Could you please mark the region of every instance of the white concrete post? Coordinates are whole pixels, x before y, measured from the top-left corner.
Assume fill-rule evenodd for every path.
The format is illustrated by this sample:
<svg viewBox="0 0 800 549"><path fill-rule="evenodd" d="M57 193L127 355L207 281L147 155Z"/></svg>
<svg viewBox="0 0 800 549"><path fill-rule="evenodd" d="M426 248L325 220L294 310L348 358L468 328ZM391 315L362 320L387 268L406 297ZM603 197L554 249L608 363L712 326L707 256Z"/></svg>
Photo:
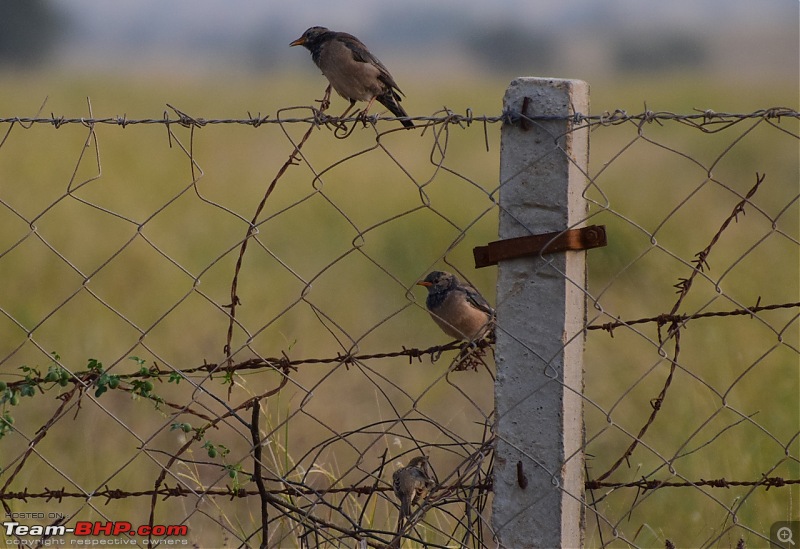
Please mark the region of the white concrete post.
<svg viewBox="0 0 800 549"><path fill-rule="evenodd" d="M583 363L585 306L585 250L500 261L497 285L497 328L495 402L497 415L494 472L493 530L501 548L580 548L584 542ZM520 78L511 82L504 99L504 112L522 113L524 101L528 117L555 116L563 119L503 124L501 139L500 239L560 231L579 226L588 213L584 193L588 160L588 126L575 129L569 117L577 112L588 115L588 85L583 81L536 78Z"/></svg>

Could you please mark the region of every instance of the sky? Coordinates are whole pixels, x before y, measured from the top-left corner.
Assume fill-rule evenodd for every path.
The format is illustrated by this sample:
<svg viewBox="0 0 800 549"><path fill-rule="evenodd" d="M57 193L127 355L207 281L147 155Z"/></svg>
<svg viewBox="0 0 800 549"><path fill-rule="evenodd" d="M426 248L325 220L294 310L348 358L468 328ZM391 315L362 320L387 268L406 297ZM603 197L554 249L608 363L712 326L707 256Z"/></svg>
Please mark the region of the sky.
<svg viewBox="0 0 800 549"><path fill-rule="evenodd" d="M176 32L215 27L223 25L248 30L271 22L281 25L303 27L318 24L362 30L379 22L382 15L391 12L418 20L428 14L449 14L453 18L468 17L477 21L506 20L522 21L532 26L594 18L600 12L629 17L631 21L658 21L709 26L728 20L767 20L797 4L795 0L760 0L756 3L750 0L624 0L499 0L488 2L481 0L405 0L400 3L375 0L340 0L336 2L321 0L292 1L214 0L117 0L110 2L95 0L52 0L61 9L80 15L83 20L105 24L109 30L130 25L155 25L166 24ZM445 27L447 21L439 21Z"/></svg>
<svg viewBox="0 0 800 549"><path fill-rule="evenodd" d="M72 34L65 55L96 59L134 57L146 61L151 57L179 55L188 59L208 56L258 44L266 45L278 55L287 55L285 46L310 26L321 25L355 34L367 44L379 44L398 53L417 53L435 48L460 48L459 44L495 28L522 29L531 33L554 33L562 37L591 33L608 38L621 31L629 33L672 32L701 36L743 27L764 27L788 21L797 26L798 1L793 0L597 0L406 0L399 2L372 0L293 0L113 0L50 0L52 4L71 22ZM794 36L786 36L790 45L798 39Z"/></svg>

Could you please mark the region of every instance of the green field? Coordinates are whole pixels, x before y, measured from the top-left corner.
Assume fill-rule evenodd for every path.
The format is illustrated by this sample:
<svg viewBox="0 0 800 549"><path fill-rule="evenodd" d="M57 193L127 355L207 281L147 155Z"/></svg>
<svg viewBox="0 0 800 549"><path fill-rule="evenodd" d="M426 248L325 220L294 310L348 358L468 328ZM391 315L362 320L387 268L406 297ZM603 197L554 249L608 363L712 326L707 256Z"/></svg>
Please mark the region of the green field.
<svg viewBox="0 0 800 549"><path fill-rule="evenodd" d="M108 375L134 374L142 366L177 372L224 361L232 278L241 241L265 191L307 128L305 123L173 127L171 137L163 125L32 125L2 123L0 144L0 380L20 387L29 366L45 374L55 362L72 373L85 372L89 359L99 360ZM237 294L241 301L231 348L234 363L256 358L311 359L425 348L449 342L428 318L418 280L433 268L459 271L494 304L496 268L474 270L471 248L496 239L500 125L476 123L407 132L357 127L347 139L335 139L330 128L314 129L295 164L277 181L244 257ZM800 257L798 203L798 122L749 120L712 134L674 122L599 127L591 135L590 219L608 227L609 246L589 252L589 325L667 314L677 298L674 285L690 275L695 254L706 247L760 173L766 179L737 221L724 231L678 312L690 314L798 302ZM376 482L370 476L387 457L381 487L386 488L396 463L423 447L442 480L481 442L494 405L488 370L448 373L452 350L435 362L404 357L298 366L283 389L263 402L262 431L268 478L282 477L318 489ZM678 366L662 408L639 448L608 480L751 481L768 476L800 479L798 336L797 307L741 316L690 320L682 333ZM96 399L94 387L72 398L29 456L25 451L74 385L45 384L15 405L6 397L1 409L15 419L0 441L0 483L5 491L151 490L165 463L191 438L174 424L198 428L249 398L277 387L284 374L265 368L225 376L194 373L177 384L164 377L151 380L158 406L129 377ZM206 76L7 73L0 91L0 117L33 116L163 118L169 104L194 118L305 117L325 86L321 78L291 74ZM765 546L771 522L796 518L800 487L666 488L644 492L631 488L594 490L600 520L587 510L586 546L695 547ZM659 354L657 327L651 323L613 331L589 330L585 363L586 429L589 477L607 470L622 454L649 415L669 370L669 361ZM796 83L777 77L773 83L732 76L699 86L700 74L661 74L592 81L592 112L624 110L748 112L777 105L797 108ZM249 430L232 417L205 432L169 471L166 486L254 488ZM236 546L259 527L258 497L159 498L155 516L160 524L187 521L190 540L204 547ZM430 115L445 107L457 113L500 115L506 80L487 76L403 85L411 115ZM60 512L74 520L149 520L150 497L8 501L9 510ZM397 514L390 491L371 496L338 496L333 507L314 510L318 518L342 525L340 511L377 530L393 530ZM452 503L430 512L420 537L441 544L465 506ZM297 525L288 520L272 523L273 542ZM279 546L300 547L296 530ZM229 449L211 458L206 442ZM329 112L339 114L345 103L336 97ZM668 358L675 352L673 339L662 348ZM285 496L300 507L303 497Z"/></svg>

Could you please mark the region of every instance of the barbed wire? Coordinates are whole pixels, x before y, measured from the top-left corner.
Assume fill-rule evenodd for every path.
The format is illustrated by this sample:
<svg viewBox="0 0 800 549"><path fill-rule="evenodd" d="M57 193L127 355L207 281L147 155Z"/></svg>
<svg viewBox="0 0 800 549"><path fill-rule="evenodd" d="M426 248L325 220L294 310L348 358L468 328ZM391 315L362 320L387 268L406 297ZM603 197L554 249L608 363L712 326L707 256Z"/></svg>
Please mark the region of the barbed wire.
<svg viewBox="0 0 800 549"><path fill-rule="evenodd" d="M633 488L645 490L655 490L663 488L680 488L701 487L720 488L743 487L764 487L766 490L800 484L800 479L790 479L766 476L760 479L748 480L706 479L679 481L644 479L627 482L614 482L594 480L587 480L584 487L588 490L597 490L603 488ZM106 504L112 500L136 497L161 497L163 501L175 497L195 497L216 496L232 498L246 498L260 495L259 490L228 487L224 489L212 488L195 490L179 485L171 487L165 485L156 490L130 491L106 486L102 489L94 492L91 497L106 499ZM367 485L313 489L299 485L288 488L266 490L273 495L312 495L320 497L330 494L350 494L367 495L375 493L391 493L394 487ZM86 499L86 493L78 491L68 491L65 486L59 489L48 489L38 492L31 492L27 487L21 491L9 491L0 493L0 500L19 500L25 502L38 499L60 501L64 499ZM449 492L468 489L491 492L493 487L491 482L477 484L471 483L452 484L439 486L437 490Z"/></svg>
<svg viewBox="0 0 800 549"><path fill-rule="evenodd" d="M293 107L289 110L310 110L313 115L301 117L284 117L280 115L253 115L249 113L246 118L208 118L190 115L168 104L173 114L165 110L162 118L129 118L125 115L102 117L80 117L52 114L48 117L36 116L22 116L0 117L0 124L18 124L26 128L35 125L49 125L57 129L66 125L81 125L87 127L101 125L125 127L139 125L175 125L200 128L210 125L242 125L256 127L275 124L312 124L318 126L331 125L335 127L349 123L365 123L374 124L408 119L418 123L468 125L476 123L490 124L505 123L518 124L522 119L532 122L569 120L577 125L602 126L616 125L631 122L642 124L659 123L663 121L683 122L699 129L712 125L725 125L755 119L778 121L783 118L800 119L800 111L787 107L773 107L745 113L729 112L718 112L711 109L699 109L694 113L683 113L647 110L632 114L622 108L593 115L578 113L567 116L523 115L519 113L505 112L497 115L475 114L469 108L462 114L446 109L432 115L400 118L374 115L339 118L325 114L322 110L312 106Z"/></svg>
<svg viewBox="0 0 800 549"><path fill-rule="evenodd" d="M463 342L455 340L449 343L422 348L402 348L398 350L372 353L360 353L354 352L325 357L290 358L287 354L278 357L251 358L233 364L223 363L205 363L199 366L188 367L180 370L184 375L201 374L226 374L269 369L287 372L303 365L329 365L333 364L352 365L358 363L390 358L407 358L410 365L414 360L421 361L428 357L432 363L437 362L446 351L464 350L465 346ZM599 330L606 331L613 337L615 329L643 324L653 324L660 327L670 324L685 324L690 321L694 320L736 316L747 316L751 317L760 312L787 309L800 309L800 302L793 302L765 305L760 305L760 298L754 306L724 311L710 311L678 314L664 313L654 316L586 325L585 329L590 331ZM143 371L139 370L134 372L115 374L121 380L168 377L176 372L172 369L162 369L155 365ZM44 386L55 381L41 376L33 376L18 381L8 382L7 386L14 390L26 385ZM85 383L100 376L87 370L77 372L67 379L71 383ZM491 340L483 339L472 343L476 349L485 349L491 346ZM24 377L22 373L17 376Z"/></svg>
<svg viewBox="0 0 800 549"><path fill-rule="evenodd" d="M613 336L614 329L625 326L631 326L639 324L646 324L650 323L662 326L669 324L682 324L692 320L718 317L739 316L748 316L752 317L758 312L782 309L800 308L800 302L795 302L767 305L760 305L760 298L756 305L750 307L725 311L710 311L694 313L675 314L665 313L656 316L627 320L620 320L599 324L591 324L586 326L586 330L603 330L608 332Z"/></svg>

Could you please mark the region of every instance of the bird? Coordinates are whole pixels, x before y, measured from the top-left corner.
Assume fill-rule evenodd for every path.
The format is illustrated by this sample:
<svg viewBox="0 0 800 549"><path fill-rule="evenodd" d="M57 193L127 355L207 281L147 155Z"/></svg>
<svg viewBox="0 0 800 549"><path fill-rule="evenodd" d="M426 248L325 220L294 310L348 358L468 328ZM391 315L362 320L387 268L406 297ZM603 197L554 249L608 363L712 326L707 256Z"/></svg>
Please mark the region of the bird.
<svg viewBox="0 0 800 549"><path fill-rule="evenodd" d="M398 470L393 473L392 481L394 493L400 501L400 521L410 516L412 512L411 509L412 505L420 503L427 495L434 485L434 483L430 476L428 468L429 461L427 456L423 455L412 458L406 466Z"/></svg>
<svg viewBox="0 0 800 549"><path fill-rule="evenodd" d="M431 317L446 334L457 339L474 341L488 335L495 321L496 312L481 295L473 287L461 283L455 275L442 271L433 271L417 284L426 287L428 291L426 306Z"/></svg>
<svg viewBox="0 0 800 549"><path fill-rule="evenodd" d="M400 117L408 117L407 113L400 104L402 92L387 69L367 48L359 39L349 33L332 31L325 27L315 26L306 30L301 37L291 42L289 46L303 46L311 52L312 59L333 88L342 97L350 101L350 105L339 118L343 118L353 107L356 101L364 101L369 102L363 112L365 114L375 100L384 105L394 115ZM407 128L413 128L414 124L409 120L401 120L402 124Z"/></svg>

